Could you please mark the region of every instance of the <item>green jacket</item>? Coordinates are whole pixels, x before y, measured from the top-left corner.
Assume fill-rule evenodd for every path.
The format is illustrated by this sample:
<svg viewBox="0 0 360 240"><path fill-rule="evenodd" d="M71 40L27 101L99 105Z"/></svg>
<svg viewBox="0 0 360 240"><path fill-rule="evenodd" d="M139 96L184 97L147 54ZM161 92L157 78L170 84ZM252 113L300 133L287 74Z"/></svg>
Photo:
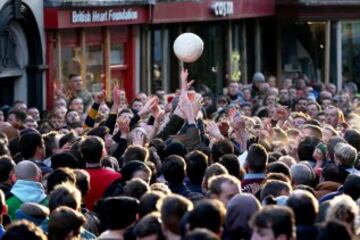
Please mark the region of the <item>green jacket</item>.
<svg viewBox="0 0 360 240"><path fill-rule="evenodd" d="M17 209L18 210L24 202L23 202L17 197L13 195L13 196L9 198L6 202L8 209L8 215L10 216L11 220L15 220L16 219L15 214ZM41 202L38 203L44 206L48 206L48 198L46 198L41 201Z"/></svg>

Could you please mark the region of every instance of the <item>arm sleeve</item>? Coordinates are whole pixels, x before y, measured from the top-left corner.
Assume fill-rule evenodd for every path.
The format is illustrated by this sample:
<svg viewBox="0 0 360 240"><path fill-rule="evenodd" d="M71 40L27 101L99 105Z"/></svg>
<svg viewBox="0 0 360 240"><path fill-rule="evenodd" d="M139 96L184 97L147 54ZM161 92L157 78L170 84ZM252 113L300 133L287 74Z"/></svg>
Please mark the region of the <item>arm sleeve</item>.
<svg viewBox="0 0 360 240"><path fill-rule="evenodd" d="M96 103L93 103L92 107L89 110L86 117L84 124L84 128L90 128L94 126L96 117L97 115L100 104Z"/></svg>

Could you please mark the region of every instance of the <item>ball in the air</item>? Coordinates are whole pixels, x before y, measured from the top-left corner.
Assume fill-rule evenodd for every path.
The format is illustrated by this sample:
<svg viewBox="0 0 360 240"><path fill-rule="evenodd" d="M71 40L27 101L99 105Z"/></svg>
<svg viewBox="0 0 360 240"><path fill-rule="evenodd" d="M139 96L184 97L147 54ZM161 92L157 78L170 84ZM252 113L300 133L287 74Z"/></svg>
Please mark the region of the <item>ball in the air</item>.
<svg viewBox="0 0 360 240"><path fill-rule="evenodd" d="M180 35L176 38L176 39L173 46L174 52L178 59L184 62L188 63L195 62L202 54L204 46L204 44L201 38L195 34L191 33L184 33Z"/></svg>

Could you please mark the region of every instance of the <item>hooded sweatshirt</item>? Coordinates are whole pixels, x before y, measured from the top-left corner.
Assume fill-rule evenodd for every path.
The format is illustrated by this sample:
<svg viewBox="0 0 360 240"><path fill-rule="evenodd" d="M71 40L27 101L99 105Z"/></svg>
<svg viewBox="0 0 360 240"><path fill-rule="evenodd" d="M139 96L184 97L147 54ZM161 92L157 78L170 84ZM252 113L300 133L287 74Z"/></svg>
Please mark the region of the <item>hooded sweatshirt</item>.
<svg viewBox="0 0 360 240"><path fill-rule="evenodd" d="M32 181L24 180L17 180L10 191L13 196L9 198L6 202L6 203L8 207L8 213L11 218L11 219L15 219L15 215L17 209L18 210L23 203L30 202L38 203L42 205L47 206L48 204L48 200L43 187L41 183Z"/></svg>

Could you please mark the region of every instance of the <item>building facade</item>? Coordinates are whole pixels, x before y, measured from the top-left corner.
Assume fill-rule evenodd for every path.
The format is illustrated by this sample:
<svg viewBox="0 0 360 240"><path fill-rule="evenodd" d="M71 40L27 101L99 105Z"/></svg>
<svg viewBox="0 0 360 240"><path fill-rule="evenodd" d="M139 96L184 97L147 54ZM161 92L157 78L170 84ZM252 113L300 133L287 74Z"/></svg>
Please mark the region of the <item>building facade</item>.
<svg viewBox="0 0 360 240"><path fill-rule="evenodd" d="M45 56L43 24L43 0L4 0L0 2L0 106L5 105L12 105L15 100L21 100L27 102L29 106L35 106L41 109L44 107L44 94L46 90L46 84L44 76L44 71L46 68L44 58Z"/></svg>

